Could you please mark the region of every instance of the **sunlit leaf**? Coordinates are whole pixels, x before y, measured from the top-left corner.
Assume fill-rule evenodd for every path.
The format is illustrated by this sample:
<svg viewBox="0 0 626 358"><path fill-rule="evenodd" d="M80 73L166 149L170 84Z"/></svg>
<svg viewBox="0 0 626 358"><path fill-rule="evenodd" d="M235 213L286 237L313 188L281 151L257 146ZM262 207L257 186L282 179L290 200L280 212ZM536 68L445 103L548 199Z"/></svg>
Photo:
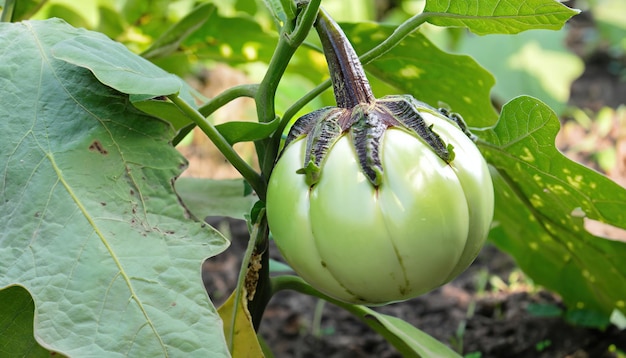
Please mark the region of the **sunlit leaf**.
<svg viewBox="0 0 626 358"><path fill-rule="evenodd" d="M295 5L293 1L277 0L263 0L264 4L269 10L272 15L277 26L279 28L288 21L291 21L295 16Z"/></svg>
<svg viewBox="0 0 626 358"><path fill-rule="evenodd" d="M626 228L626 190L604 176L566 158L554 146L555 136L559 129L559 120L552 110L534 98L523 96L511 101L503 107L500 119L495 127L477 133L481 139L479 145L488 162L498 170L493 175L496 194L495 228L490 237L499 247L513 256L521 268L537 283L559 293L570 309L597 311L609 317L614 308L624 312L626 308L626 267L623 263L626 257L626 242L616 241L592 235L586 230L585 221L596 220L622 229Z"/></svg>
<svg viewBox="0 0 626 358"><path fill-rule="evenodd" d="M153 116L169 122L171 123L175 130L179 130L192 123L188 116L183 113L178 107L169 101L154 99L148 99L141 101L134 101L133 105L142 111Z"/></svg>
<svg viewBox="0 0 626 358"><path fill-rule="evenodd" d="M427 0L424 13L431 13L428 19L430 23L441 26L453 26L466 27L476 34L482 35L499 33L512 34L531 29L548 29L557 30L561 28L570 17L576 15L579 11L571 9L555 0L520 0L512 1L490 0L471 1L461 0Z"/></svg>
<svg viewBox="0 0 626 358"><path fill-rule="evenodd" d="M3 50L0 65L0 187L0 217L4 218L0 236L0 288L19 284L29 291L35 302L34 331L40 343L51 349L70 356L227 356L227 350L219 318L202 285L200 268L203 260L224 250L228 243L217 231L187 218L171 184L187 163L169 143L174 134L170 125L140 112L130 104L128 96L100 83L89 71L53 57L50 49L61 41L80 36L92 38L58 20L28 21L15 24L0 23L0 46Z"/></svg>

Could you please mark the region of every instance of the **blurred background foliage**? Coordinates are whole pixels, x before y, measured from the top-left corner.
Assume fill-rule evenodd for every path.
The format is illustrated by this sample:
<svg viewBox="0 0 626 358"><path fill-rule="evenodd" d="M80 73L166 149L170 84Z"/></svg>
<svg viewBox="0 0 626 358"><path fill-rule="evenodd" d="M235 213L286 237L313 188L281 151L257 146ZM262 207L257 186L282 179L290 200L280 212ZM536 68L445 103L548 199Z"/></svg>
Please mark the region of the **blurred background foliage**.
<svg viewBox="0 0 626 358"><path fill-rule="evenodd" d="M157 0L92 0L88 1L56 0L43 1L28 0L18 2L17 19L60 17L75 26L99 31L124 44L134 51L145 55L160 66L183 77L199 77L222 61L241 71L253 82L261 78L277 41L276 27L262 0L226 0L214 1L182 0L175 1ZM625 59L626 48L626 0L576 0L565 3L584 11L571 22L575 28L576 39L571 39L572 31L531 30L515 35L475 36L464 29L442 28L427 24L420 29L428 38L445 51L470 55L495 76L496 83L492 91L492 99L497 106L518 95L526 94L539 98L561 115L571 114L568 105L572 83L584 73L586 61L600 53L607 58L607 70L626 82ZM323 5L339 22L355 22L374 21L395 25L422 11L426 0L324 0ZM324 60L317 48L315 36L309 36L310 46L300 49L281 85L278 109L283 109L328 76ZM150 54L149 45L200 4L213 3L214 7L205 7L211 14L207 21L198 25L176 50L166 54ZM328 92L318 101L302 111L332 103L332 95ZM374 81L378 96L395 91L384 84ZM223 31L234 27L237 31Z"/></svg>

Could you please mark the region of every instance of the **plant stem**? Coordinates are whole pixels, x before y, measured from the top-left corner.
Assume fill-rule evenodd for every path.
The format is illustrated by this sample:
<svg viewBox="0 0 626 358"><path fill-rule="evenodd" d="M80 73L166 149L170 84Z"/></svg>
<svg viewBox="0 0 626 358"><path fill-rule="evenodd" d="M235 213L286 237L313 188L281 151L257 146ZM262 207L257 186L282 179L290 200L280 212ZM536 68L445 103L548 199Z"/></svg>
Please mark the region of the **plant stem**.
<svg viewBox="0 0 626 358"><path fill-rule="evenodd" d="M427 21L431 14L429 13L420 13L407 20L397 27L391 35L379 44L359 57L360 60L363 65L369 64L395 47L405 38ZM296 113L308 103L331 86L331 80L329 79L320 84L287 109L278 128L277 133L281 133Z"/></svg>
<svg viewBox="0 0 626 358"><path fill-rule="evenodd" d="M417 29L430 18L431 14L429 13L422 13L415 15L404 22L397 27L392 34L379 44L359 57L363 64L368 64L389 51L396 46L409 35Z"/></svg>
<svg viewBox="0 0 626 358"><path fill-rule="evenodd" d="M254 98L258 90L259 86L258 84L245 84L232 87L225 90L212 98L201 107L197 110L204 116L207 117L214 113L218 109L237 98L244 97Z"/></svg>
<svg viewBox="0 0 626 358"><path fill-rule="evenodd" d="M16 0L5 0L5 1L0 17L0 22L11 22L12 20L15 7L15 4Z"/></svg>
<svg viewBox="0 0 626 358"><path fill-rule="evenodd" d="M259 122L265 123L274 120L276 116L275 109L275 96L278 85L294 53L306 37L312 26L317 16L321 0L311 0L298 15L293 23L285 24L281 32L280 38L271 60L265 76L259 86L256 97L257 113ZM271 173L278 150L276 142L270 138L255 143L262 173L267 177ZM278 132L274 136L281 136Z"/></svg>
<svg viewBox="0 0 626 358"><path fill-rule="evenodd" d="M266 123L275 119L275 97L278 85L294 53L307 36L317 16L321 0L311 0L297 15L295 19L291 19L282 27L279 42L274 52L267 71L256 92L255 98L256 102L258 119L260 123ZM255 245L257 252L262 253L261 260L261 269L258 273L258 279L256 283L256 293L254 299L247 303L255 330L258 330L265 308L272 295L271 284L269 274L269 230L266 217L262 216L259 231L255 239ZM255 145L261 168L261 180L264 185L262 193L257 192L261 200L265 200L266 183L262 178L268 178L273 168L278 151L278 146L271 137L260 141L256 141ZM280 132L273 135L280 137Z"/></svg>
<svg viewBox="0 0 626 358"><path fill-rule="evenodd" d="M320 38L329 69L330 75L333 85L337 107L351 109L359 104L372 102L376 99L373 94L364 70L354 49L344 33L337 23L331 18L325 10L320 9L317 21L315 23L315 27Z"/></svg>
<svg viewBox="0 0 626 358"><path fill-rule="evenodd" d="M202 130L216 146L220 151L248 182L255 191L263 201L266 193L266 184L262 177L244 160L240 157L234 149L212 124L199 112L175 94L167 97Z"/></svg>
<svg viewBox="0 0 626 358"><path fill-rule="evenodd" d="M265 76L259 86L256 98L257 102L257 112L259 116L259 122L269 122L275 119L275 109L274 104L276 91L279 83L293 55L304 39L315 21L321 0L313 0L307 4L301 16L297 17L296 24L285 25L281 33L278 44L271 59Z"/></svg>
<svg viewBox="0 0 626 358"><path fill-rule="evenodd" d="M208 117L218 109L235 99L242 97L247 97L254 98L258 89L258 84L246 84L233 87L225 90L208 101L201 107L198 110L203 116ZM175 146L187 136L196 126L194 122L180 129L176 137L172 140L172 144Z"/></svg>

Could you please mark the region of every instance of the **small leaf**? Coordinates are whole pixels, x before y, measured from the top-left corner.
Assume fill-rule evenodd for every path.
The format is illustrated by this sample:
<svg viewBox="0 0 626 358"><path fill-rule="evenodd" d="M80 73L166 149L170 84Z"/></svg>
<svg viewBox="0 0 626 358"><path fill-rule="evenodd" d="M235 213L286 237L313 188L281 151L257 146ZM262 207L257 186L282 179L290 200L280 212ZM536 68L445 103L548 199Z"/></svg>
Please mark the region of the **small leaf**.
<svg viewBox="0 0 626 358"><path fill-rule="evenodd" d="M559 120L549 107L534 98L523 96L514 99L504 106L499 121L495 127L475 132L480 138L479 146L487 161L498 170L493 174L496 197L495 227L489 235L496 245L513 256L521 268L537 283L559 293L570 309L597 311L608 317L615 308L624 312L626 308L626 268L623 264L626 259L626 243L607 239L590 234L585 228L584 219L592 219L621 228L626 227L626 190L604 176L570 160L561 154L554 146L555 136L559 129Z"/></svg>
<svg viewBox="0 0 626 358"><path fill-rule="evenodd" d="M123 45L108 38L100 33L83 30L72 30L73 36L54 45L52 52L54 57L90 70L101 82L123 93L144 95L153 97L178 93L182 87L182 80L176 76L168 73L145 59L134 54Z"/></svg>
<svg viewBox="0 0 626 358"><path fill-rule="evenodd" d="M224 323L224 333L227 338L228 345L233 348L231 350L232 357L264 357L263 353L252 324L251 317L246 305L247 301L245 290L241 295L239 302L236 305L235 300L237 291L234 291L223 305L218 308L218 312Z"/></svg>
<svg viewBox="0 0 626 358"><path fill-rule="evenodd" d="M289 21L292 21L295 17L295 13L294 4L292 0L287 1L283 0L262 0L272 15L279 29L285 24Z"/></svg>
<svg viewBox="0 0 626 358"><path fill-rule="evenodd" d="M557 30L561 28L569 18L579 13L578 10L571 9L554 0L523 0L511 1L489 0L474 1L458 0L428 0L423 13L430 13L428 21L434 25L454 27L466 27L471 31L479 35L483 35L499 33L506 34L513 34L532 29L548 29Z"/></svg>
<svg viewBox="0 0 626 358"><path fill-rule="evenodd" d="M245 195L245 182L241 179L236 179L214 180L210 179L182 177L175 182L175 187L178 194L183 202L190 212L200 219L204 219L208 216L225 216L243 220L250 212L253 206L258 199L256 196L251 194Z"/></svg>
<svg viewBox="0 0 626 358"><path fill-rule="evenodd" d="M159 118L172 124L173 128L177 131L193 123L178 107L169 101L152 99L147 99L149 100L137 101L132 102L133 105L140 110L155 117Z"/></svg>
<svg viewBox="0 0 626 358"><path fill-rule="evenodd" d="M267 138L275 131L279 124L279 120L276 119L267 123L236 121L227 122L217 125L216 128L220 133L231 145L239 142L254 141Z"/></svg>
<svg viewBox="0 0 626 358"><path fill-rule="evenodd" d="M142 53L143 58L156 58L166 56L177 50L181 43L192 33L204 24L210 17L212 13L216 11L215 5L211 3L204 3L195 8L181 20L170 28L151 44L149 48Z"/></svg>
<svg viewBox="0 0 626 358"><path fill-rule="evenodd" d="M50 357L53 353L40 346L34 338L33 331L34 301L28 292L23 287L13 286L0 290L0 356L7 357L24 357L35 358L39 357L43 358Z"/></svg>
<svg viewBox="0 0 626 358"><path fill-rule="evenodd" d="M419 32L414 32L403 40L401 44L395 47L365 67L368 72L398 89L396 93L410 94L419 100L436 107L442 101L448 104L454 112L460 113L470 126L482 127L495 123L497 114L491 104L490 91L494 83L493 76L479 65L470 56L449 54L440 50ZM370 23L361 23L357 24L341 24L343 28L356 50L360 54L374 47L383 39L392 34L394 27Z"/></svg>

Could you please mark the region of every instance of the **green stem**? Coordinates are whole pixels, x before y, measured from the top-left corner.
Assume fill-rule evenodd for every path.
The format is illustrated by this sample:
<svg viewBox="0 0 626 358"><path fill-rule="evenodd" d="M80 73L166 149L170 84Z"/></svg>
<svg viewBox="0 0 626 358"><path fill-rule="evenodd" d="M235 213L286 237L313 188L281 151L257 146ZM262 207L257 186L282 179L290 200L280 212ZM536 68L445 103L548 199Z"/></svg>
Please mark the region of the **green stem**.
<svg viewBox="0 0 626 358"><path fill-rule="evenodd" d="M263 201L266 193L266 184L262 177L244 160L238 154L223 136L219 132L201 113L179 97L175 94L167 97L200 128L209 138L226 158L241 174L248 182L255 191Z"/></svg>
<svg viewBox="0 0 626 358"><path fill-rule="evenodd" d="M294 53L307 36L316 18L321 0L312 0L298 14L295 20L284 25L281 31L281 35L265 76L259 85L255 98L257 107L258 122L265 123L275 120L275 96L278 85ZM269 273L269 229L265 216L263 216L255 242L257 252L262 253L261 260L261 269L256 286L256 293L254 299L248 303L248 308L251 314L254 327L258 330L265 308L272 295ZM278 149L271 137L264 140L255 142L256 149L263 175L268 178L273 168ZM265 193L257 192L261 200L265 199ZM274 135L280 136L280 132Z"/></svg>
<svg viewBox="0 0 626 358"><path fill-rule="evenodd" d="M429 19L432 14L430 13L420 13L410 18L398 26L391 35L382 42L359 57L363 64L368 64L389 51L396 46L409 35L416 30Z"/></svg>
<svg viewBox="0 0 626 358"><path fill-rule="evenodd" d="M254 98L258 89L258 84L246 84L233 87L225 90L208 101L201 107L198 110L203 116L208 117L218 109L235 99L242 97L247 97ZM181 128L176 136L172 141L173 146L177 145L196 127L195 123L192 123L182 128Z"/></svg>
<svg viewBox="0 0 626 358"><path fill-rule="evenodd" d="M259 84L245 84L232 87L225 90L212 98L201 107L197 110L204 116L207 117L214 113L218 109L237 98L244 97L254 98L258 92Z"/></svg>
<svg viewBox="0 0 626 358"><path fill-rule="evenodd" d="M265 76L259 86L256 98L257 100L257 112L259 116L259 122L269 122L275 119L275 109L274 104L276 91L279 83L294 53L306 37L316 18L321 0L313 0L306 5L301 16L297 17L296 24L291 26L285 25L282 32L277 46L271 59Z"/></svg>
<svg viewBox="0 0 626 358"><path fill-rule="evenodd" d="M5 1L0 18L0 22L11 22L12 20L15 7L15 4L16 0L5 0Z"/></svg>
<svg viewBox="0 0 626 358"><path fill-rule="evenodd" d="M291 290L319 298L334 304L351 312L358 316L361 311L360 309L365 307L346 303L330 297L316 290L301 278L293 275L282 275L280 276L271 277L271 286L273 294L283 290Z"/></svg>
<svg viewBox="0 0 626 358"><path fill-rule="evenodd" d="M265 76L259 86L256 97L257 113L259 122L266 123L276 119L275 106L275 96L278 85L293 55L297 49L304 40L312 27L318 12L321 0L312 0L300 12L294 23L287 24L283 27L279 41L271 60ZM270 138L255 143L258 157L263 175L268 177L272 170L278 150L278 148L275 144L277 142ZM277 137L281 133L276 133Z"/></svg>

